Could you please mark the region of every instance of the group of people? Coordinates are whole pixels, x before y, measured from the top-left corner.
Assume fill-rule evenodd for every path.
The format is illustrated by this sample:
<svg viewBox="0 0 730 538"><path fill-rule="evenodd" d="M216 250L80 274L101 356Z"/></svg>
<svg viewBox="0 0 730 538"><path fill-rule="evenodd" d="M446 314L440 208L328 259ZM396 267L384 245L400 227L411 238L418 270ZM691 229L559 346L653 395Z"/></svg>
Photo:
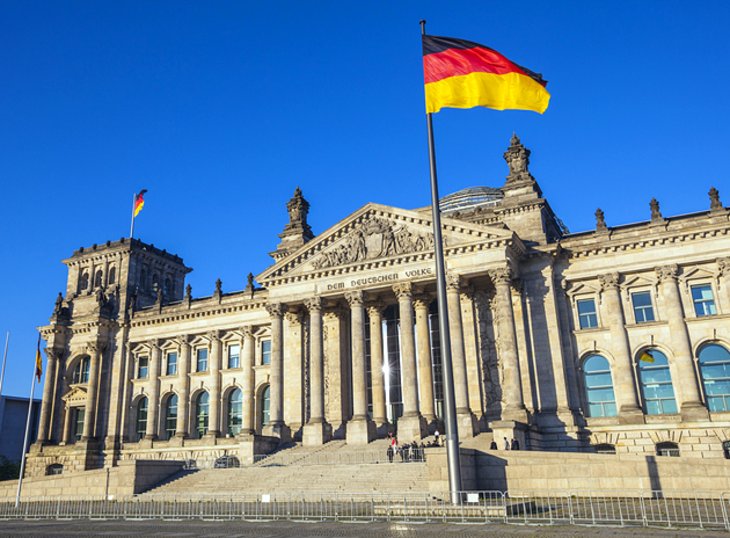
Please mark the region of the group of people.
<svg viewBox="0 0 730 538"><path fill-rule="evenodd" d="M512 438L510 442L505 436L503 439L503 450L520 450L520 446L519 443L516 439ZM498 450L498 446L496 440L493 440L490 445L490 450Z"/></svg>
<svg viewBox="0 0 730 538"><path fill-rule="evenodd" d="M399 444L395 435L389 433L388 446L386 453L389 463L393 463L399 456L401 462L421 462L425 461L425 448L428 446L439 446L436 444L432 444L427 445L422 442L419 444L415 441Z"/></svg>

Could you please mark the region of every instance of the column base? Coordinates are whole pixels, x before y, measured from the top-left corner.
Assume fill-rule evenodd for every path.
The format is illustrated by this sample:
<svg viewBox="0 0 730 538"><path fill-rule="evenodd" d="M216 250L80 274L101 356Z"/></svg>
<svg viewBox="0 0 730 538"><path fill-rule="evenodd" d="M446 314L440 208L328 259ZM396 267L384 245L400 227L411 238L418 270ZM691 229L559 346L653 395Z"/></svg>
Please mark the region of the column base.
<svg viewBox="0 0 730 538"><path fill-rule="evenodd" d="M266 425L263 429L263 434L268 436L275 437L279 439L279 443L286 443L291 441L291 432L288 426L282 422L277 423L273 423Z"/></svg>
<svg viewBox="0 0 730 538"><path fill-rule="evenodd" d="M319 422L314 422L308 423L303 426L302 442L304 446L320 446L329 441L331 437L331 427L324 420Z"/></svg>
<svg viewBox="0 0 730 538"><path fill-rule="evenodd" d="M397 438L399 443L410 442L415 440L420 441L427 433L425 421L421 415L417 414L413 416L403 416L398 419L397 424Z"/></svg>
<svg viewBox="0 0 730 538"><path fill-rule="evenodd" d="M375 424L370 420L366 418L352 419L347 423L346 430L346 443L349 445L364 445L369 443L374 438L375 430Z"/></svg>
<svg viewBox="0 0 730 538"><path fill-rule="evenodd" d="M459 438L474 437L478 431L475 416L470 412L470 411L457 413L457 423Z"/></svg>
<svg viewBox="0 0 730 538"><path fill-rule="evenodd" d="M680 412L683 421L706 421L709 417L709 412L707 408L699 402L686 402L681 405Z"/></svg>
<svg viewBox="0 0 730 538"><path fill-rule="evenodd" d="M502 421L507 421L520 422L526 424L528 423L528 415L527 410L523 407L511 407L507 406L502 410L501 417Z"/></svg>
<svg viewBox="0 0 730 538"><path fill-rule="evenodd" d="M492 430L493 439L496 443L499 450L506 450L505 441L511 445L512 439L516 439L519 444L519 449L523 450L527 448L527 425L521 422L509 420L492 421L489 426Z"/></svg>

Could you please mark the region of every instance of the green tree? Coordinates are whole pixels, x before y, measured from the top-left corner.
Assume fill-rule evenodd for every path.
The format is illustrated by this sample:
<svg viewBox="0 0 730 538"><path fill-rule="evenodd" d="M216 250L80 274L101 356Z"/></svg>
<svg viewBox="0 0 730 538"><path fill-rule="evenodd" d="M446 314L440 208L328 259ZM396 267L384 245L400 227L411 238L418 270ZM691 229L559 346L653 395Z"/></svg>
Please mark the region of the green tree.
<svg viewBox="0 0 730 538"><path fill-rule="evenodd" d="M13 462L9 461L6 457L0 455L0 480L7 480L16 479L19 477L20 467L20 462Z"/></svg>

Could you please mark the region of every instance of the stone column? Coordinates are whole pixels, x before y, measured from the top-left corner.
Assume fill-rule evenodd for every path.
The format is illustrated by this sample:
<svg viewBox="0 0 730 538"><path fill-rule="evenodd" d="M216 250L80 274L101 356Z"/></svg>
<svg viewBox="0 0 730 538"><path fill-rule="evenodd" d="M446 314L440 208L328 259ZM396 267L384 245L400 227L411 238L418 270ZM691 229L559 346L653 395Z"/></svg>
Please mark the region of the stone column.
<svg viewBox="0 0 730 538"><path fill-rule="evenodd" d="M271 351L270 374L270 422L264 429L266 435L279 437L282 442L289 440L290 436L289 431L283 420L283 321L284 307L278 303L273 303L266 306L271 319Z"/></svg>
<svg viewBox="0 0 730 538"><path fill-rule="evenodd" d="M38 427L37 442L40 444L46 443L51 436L51 428L50 424L51 418L51 410L53 406L54 391L53 387L56 380L56 371L58 360L63 351L52 348L46 348L45 350L47 357L46 369L41 408L40 418Z"/></svg>
<svg viewBox="0 0 730 538"><path fill-rule="evenodd" d="M416 320L416 337L418 354L418 380L420 409L426 422L430 424L436 419L434 402L432 364L429 319L429 298L421 296L415 299L414 303Z"/></svg>
<svg viewBox="0 0 730 538"><path fill-rule="evenodd" d="M148 397L148 410L145 437L148 440L153 440L158 438L158 423L160 400L159 396L160 388L160 384L159 377L160 373L161 351L158 341L152 341L151 346L149 369L149 381L150 391Z"/></svg>
<svg viewBox="0 0 730 538"><path fill-rule="evenodd" d="M189 376L191 364L191 347L188 336L179 336L178 341L180 348L180 354L179 371L180 381L178 399L178 414L176 424L176 437L185 439L188 435L188 427L189 423L188 416L190 392L190 378Z"/></svg>
<svg viewBox="0 0 730 538"><path fill-rule="evenodd" d="M718 271L719 286L722 293L723 294L720 302L723 308L720 311L725 313L730 311L730 258L720 258L716 260Z"/></svg>
<svg viewBox="0 0 730 538"><path fill-rule="evenodd" d="M605 316L611 334L612 350L615 361L613 368L614 391L619 413L619 420L623 423L643 423L643 413L639 406L639 401L633 371L633 364L628 337L625 327L625 321L619 287L620 274L616 272L599 276Z"/></svg>
<svg viewBox="0 0 730 538"><path fill-rule="evenodd" d="M383 373L383 352L382 329L382 313L383 309L382 305L375 304L368 307L368 311L370 322L370 349L371 371L371 381L373 418L376 428L380 428L387 423L387 419L385 393L385 387Z"/></svg>
<svg viewBox="0 0 730 538"><path fill-rule="evenodd" d="M677 280L678 270L677 265L657 267L656 271L663 296L673 355L669 360L674 363L674 370L678 377L672 379L676 397L680 406L681 415L684 420L699 420L706 419L708 415L707 409L702 405L694 364L691 346L684 318L684 313Z"/></svg>
<svg viewBox="0 0 730 538"><path fill-rule="evenodd" d="M462 323L460 295L461 281L458 274L448 274L446 278L448 315L451 343L455 403L458 423L458 431L460 436L475 436L475 418L472 414L469 407L467 372Z"/></svg>
<svg viewBox="0 0 730 538"><path fill-rule="evenodd" d="M246 435L251 435L255 432L254 411L255 405L254 382L255 340L252 327L247 326L243 328L242 364L243 368L242 377L242 385L243 413L241 434Z"/></svg>
<svg viewBox="0 0 730 538"><path fill-rule="evenodd" d="M410 282L403 282L392 287L398 299L400 320L401 350L401 386L403 401L403 414L397 421L398 436L400 441L407 442L421 439L426 431L425 422L419 411L417 388L416 386L417 372L415 350L415 345L412 297L412 286Z"/></svg>
<svg viewBox="0 0 730 538"><path fill-rule="evenodd" d="M373 425L367 414L368 401L367 394L367 376L365 350L365 319L364 300L362 291L355 291L344 294L350 306L352 375L353 407L353 415L347 426L347 444L367 444L373 436L374 432Z"/></svg>
<svg viewBox="0 0 730 538"><path fill-rule="evenodd" d="M210 389L209 426L207 435L214 438L220 436L221 382L220 371L221 367L222 351L222 344L219 331L214 331L208 334L210 341L210 374L211 382Z"/></svg>
<svg viewBox="0 0 730 538"><path fill-rule="evenodd" d="M510 285L511 279L509 266L488 271L494 284L497 320L497 341L498 357L503 375L503 384L502 388L503 400L502 419L521 422L527 422L527 415L522 394L516 338Z"/></svg>
<svg viewBox="0 0 730 538"><path fill-rule="evenodd" d="M69 444L71 440L71 422L73 411L73 407L66 405L64 416L63 424L63 428L61 434L61 444L65 445Z"/></svg>
<svg viewBox="0 0 730 538"><path fill-rule="evenodd" d="M95 427L96 419L95 415L98 398L100 365L104 348L102 343L97 342L87 344L87 349L90 356L90 371L85 409L84 422L82 436L82 441L88 441L94 438L96 434Z"/></svg>
<svg viewBox="0 0 730 538"><path fill-rule="evenodd" d="M314 297L305 302L309 313L310 376L309 374L310 386L309 394L310 398L310 417L303 430L303 445L308 446L319 446L329 440L328 428L325 421L324 404L324 370L323 347L322 316L322 301L320 297Z"/></svg>

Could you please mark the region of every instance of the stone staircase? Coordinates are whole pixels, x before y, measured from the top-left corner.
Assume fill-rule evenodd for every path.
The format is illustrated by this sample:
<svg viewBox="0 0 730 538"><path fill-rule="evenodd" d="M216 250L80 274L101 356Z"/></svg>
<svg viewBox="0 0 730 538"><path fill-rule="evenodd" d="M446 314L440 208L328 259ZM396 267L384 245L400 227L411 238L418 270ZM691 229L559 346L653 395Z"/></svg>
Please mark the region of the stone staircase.
<svg viewBox="0 0 730 538"><path fill-rule="evenodd" d="M273 498L284 498L288 496L314 499L335 497L339 494L428 494L429 488L426 464L421 462L399 463L387 463L386 451L388 444L386 440L378 440L366 446L356 447L346 445L344 441L333 441L320 447L304 447L300 445L278 451L251 466L225 469L204 469L179 474L141 495L142 498L173 498L178 499L234 498L244 500L268 494Z"/></svg>

